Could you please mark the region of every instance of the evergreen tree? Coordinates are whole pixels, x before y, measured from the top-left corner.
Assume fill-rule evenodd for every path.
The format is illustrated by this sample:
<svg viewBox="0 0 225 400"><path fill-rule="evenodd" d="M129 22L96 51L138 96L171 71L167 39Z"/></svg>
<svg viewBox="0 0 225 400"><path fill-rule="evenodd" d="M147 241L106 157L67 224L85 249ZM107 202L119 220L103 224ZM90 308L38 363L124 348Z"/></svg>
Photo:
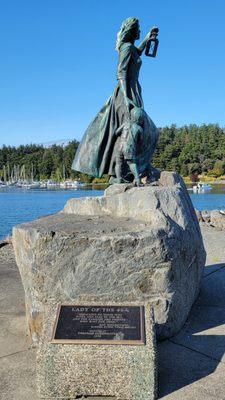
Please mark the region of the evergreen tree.
<svg viewBox="0 0 225 400"><path fill-rule="evenodd" d="M192 125L180 127L173 125L159 129L160 134L153 160L153 165L158 168L167 170L176 171L182 175L186 176L195 173L205 173L212 176L219 176L225 174L225 131L216 124L203 125L199 126L192 124ZM93 178L72 170L71 165L79 143L75 139L65 146L56 145L46 148L41 145L22 145L18 147L4 146L0 149L0 179L2 179L6 170L8 178L15 165L19 167L20 171L30 179L32 169L34 169L34 179L48 179L53 178L57 180L63 179L65 172L65 177L79 179L89 182L93 180Z"/></svg>

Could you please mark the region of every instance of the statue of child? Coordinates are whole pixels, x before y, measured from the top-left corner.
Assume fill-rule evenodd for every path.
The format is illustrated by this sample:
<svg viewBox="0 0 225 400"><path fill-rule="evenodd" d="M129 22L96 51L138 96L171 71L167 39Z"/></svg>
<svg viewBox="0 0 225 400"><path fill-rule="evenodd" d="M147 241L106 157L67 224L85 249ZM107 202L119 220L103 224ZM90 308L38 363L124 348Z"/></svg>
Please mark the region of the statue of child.
<svg viewBox="0 0 225 400"><path fill-rule="evenodd" d="M130 111L130 119L119 127L115 132L118 137L115 147L115 170L117 181L118 183L122 183L125 177L123 172L124 164L127 164L131 173L133 174L136 185L139 186L141 182L138 168L137 157L137 150L139 145L140 147L143 134L143 113L141 108L135 107Z"/></svg>

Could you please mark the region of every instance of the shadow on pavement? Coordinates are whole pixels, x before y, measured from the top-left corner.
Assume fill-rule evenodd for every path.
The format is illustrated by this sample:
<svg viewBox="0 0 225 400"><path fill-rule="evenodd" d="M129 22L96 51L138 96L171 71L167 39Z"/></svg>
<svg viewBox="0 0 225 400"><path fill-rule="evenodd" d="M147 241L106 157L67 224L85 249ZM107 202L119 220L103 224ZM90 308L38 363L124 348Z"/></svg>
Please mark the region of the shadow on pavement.
<svg viewBox="0 0 225 400"><path fill-rule="evenodd" d="M222 376L219 379L219 373L212 375L217 369L220 364L223 376L225 373L225 276L225 264L218 265L207 267L209 274L205 275L202 282L200 295L190 314L189 318L180 332L172 338L163 342L158 343L159 371L159 399L184 387L200 380L205 390L209 389L209 394L213 384L219 387L224 380ZM202 379L211 375L210 379Z"/></svg>

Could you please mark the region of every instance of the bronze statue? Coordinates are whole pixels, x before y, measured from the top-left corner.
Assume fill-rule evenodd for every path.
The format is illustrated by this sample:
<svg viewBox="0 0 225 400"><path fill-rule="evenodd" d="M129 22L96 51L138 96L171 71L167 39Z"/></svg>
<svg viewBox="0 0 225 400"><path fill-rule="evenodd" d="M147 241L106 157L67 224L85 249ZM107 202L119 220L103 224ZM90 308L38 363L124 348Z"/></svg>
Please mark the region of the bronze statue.
<svg viewBox="0 0 225 400"><path fill-rule="evenodd" d="M138 80L139 76L139 71L142 63L141 59L141 55L144 50L148 56L155 57L158 45L158 28L153 27L138 48L134 45L135 41L140 38L140 30L138 18L131 17L124 21L117 36L116 49L119 54L119 59L117 71L117 78L118 82L113 94L99 112L87 129L83 138L77 150L72 166L73 169L96 177L100 177L104 174L109 174L111 177L110 182L115 183L130 182L134 181L139 185L143 176L152 181L155 174L155 170L151 165L151 159L156 146L158 135L158 130L145 111L142 98L141 87Z"/></svg>

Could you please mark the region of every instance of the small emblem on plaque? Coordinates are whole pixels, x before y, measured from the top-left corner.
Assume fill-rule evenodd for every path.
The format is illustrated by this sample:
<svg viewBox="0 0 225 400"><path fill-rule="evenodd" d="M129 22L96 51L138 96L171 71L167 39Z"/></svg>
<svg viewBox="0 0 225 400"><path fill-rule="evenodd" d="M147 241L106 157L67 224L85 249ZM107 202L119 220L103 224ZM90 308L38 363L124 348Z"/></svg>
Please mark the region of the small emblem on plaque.
<svg viewBox="0 0 225 400"><path fill-rule="evenodd" d="M143 345L145 344L145 331L144 306L109 305L105 306L91 305L59 305L52 340L53 343L94 344L110 344L114 345L118 344Z"/></svg>

